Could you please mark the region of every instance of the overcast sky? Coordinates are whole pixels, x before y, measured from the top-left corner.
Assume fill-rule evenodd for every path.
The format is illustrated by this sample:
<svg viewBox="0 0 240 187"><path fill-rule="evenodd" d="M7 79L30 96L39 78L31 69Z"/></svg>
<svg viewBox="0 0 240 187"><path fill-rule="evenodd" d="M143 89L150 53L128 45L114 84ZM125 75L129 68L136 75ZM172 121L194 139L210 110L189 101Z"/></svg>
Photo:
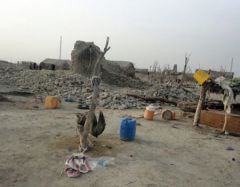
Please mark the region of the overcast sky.
<svg viewBox="0 0 240 187"><path fill-rule="evenodd" d="M59 38L61 34L63 38L62 58L70 59L70 54L76 40L93 41L99 46L103 48L105 42L106 36L110 36L110 42L111 50L107 53L106 58L113 60L124 60L134 62L137 67L143 67L148 68L156 60L163 67L167 64L171 66L176 63L182 69L184 62L184 57L185 53L191 53L190 64L193 71L195 68L214 69L218 70L222 67L229 71L230 67L231 59L234 58L233 70L240 76L240 0L5 0L0 0L0 59L6 60L14 62L23 60L39 62L46 58L58 58L59 54Z"/></svg>

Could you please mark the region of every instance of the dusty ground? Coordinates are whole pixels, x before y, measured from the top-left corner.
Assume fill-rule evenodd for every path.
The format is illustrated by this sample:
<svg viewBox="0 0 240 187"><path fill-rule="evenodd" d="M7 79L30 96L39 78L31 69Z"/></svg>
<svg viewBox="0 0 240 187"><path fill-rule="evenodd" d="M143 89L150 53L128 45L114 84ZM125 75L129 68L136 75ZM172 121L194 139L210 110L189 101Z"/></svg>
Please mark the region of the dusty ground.
<svg viewBox="0 0 240 187"><path fill-rule="evenodd" d="M227 136L217 136L212 129L203 129L197 130L191 127L191 122L183 119L170 122L161 121L158 117L153 121L137 120L141 125L137 127L137 134L135 142L120 142L118 133L120 117L126 114L142 114L142 111L138 110L119 111L117 110L104 110L107 122L107 127L103 135L99 137L94 150L87 155L95 158L104 156L113 157L114 161L105 168L96 170L90 173L83 175L77 179L71 179L61 174L64 164L67 155L77 151L78 144L78 140L75 129L75 113L78 112L74 104L70 104L64 103L64 108L57 110L44 110L41 106L37 109L32 99L18 97L17 100L22 100L22 102L12 103L0 102L0 187L17 186L28 187L49 186L47 187L83 186L152 186L215 186L219 187L224 186L240 186L240 143L239 138ZM225 149L229 147L235 148L231 151Z"/></svg>

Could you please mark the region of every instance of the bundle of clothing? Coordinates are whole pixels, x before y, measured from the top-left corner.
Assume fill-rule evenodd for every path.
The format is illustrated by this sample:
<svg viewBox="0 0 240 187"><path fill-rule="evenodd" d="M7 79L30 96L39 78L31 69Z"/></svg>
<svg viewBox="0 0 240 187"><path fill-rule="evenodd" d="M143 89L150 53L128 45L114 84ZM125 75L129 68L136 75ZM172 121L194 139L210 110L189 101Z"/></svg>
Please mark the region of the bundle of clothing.
<svg viewBox="0 0 240 187"><path fill-rule="evenodd" d="M89 172L93 170L92 169L89 163L88 158L81 153L75 153L68 157L65 163L65 173L66 173L68 177L73 178L80 177L81 174L84 174Z"/></svg>

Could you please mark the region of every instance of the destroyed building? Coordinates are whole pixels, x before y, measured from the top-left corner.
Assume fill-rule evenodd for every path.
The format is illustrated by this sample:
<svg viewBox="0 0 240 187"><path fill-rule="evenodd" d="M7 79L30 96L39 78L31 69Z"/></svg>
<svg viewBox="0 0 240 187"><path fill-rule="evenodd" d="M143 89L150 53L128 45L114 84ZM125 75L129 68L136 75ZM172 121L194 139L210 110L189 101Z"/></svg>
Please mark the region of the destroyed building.
<svg viewBox="0 0 240 187"><path fill-rule="evenodd" d="M24 69L38 70L39 69L39 65L35 62L29 61L18 61L17 65L18 63L18 66L20 66Z"/></svg>
<svg viewBox="0 0 240 187"><path fill-rule="evenodd" d="M70 60L62 59L54 59L48 58L46 59L41 62L40 63L40 69L53 70L70 70L71 65L71 61Z"/></svg>
<svg viewBox="0 0 240 187"><path fill-rule="evenodd" d="M122 86L136 86L136 81L141 82L139 80L135 78L135 68L133 63L132 62L120 61L113 61L103 58L102 62L101 63L101 71L102 73L101 78L102 78L104 82L111 84ZM73 49L71 54L72 62L72 68L74 72L74 73L78 73L87 77L91 77L92 73L93 70L98 58L99 58L101 52L99 47L97 46L92 42L76 41L76 42Z"/></svg>

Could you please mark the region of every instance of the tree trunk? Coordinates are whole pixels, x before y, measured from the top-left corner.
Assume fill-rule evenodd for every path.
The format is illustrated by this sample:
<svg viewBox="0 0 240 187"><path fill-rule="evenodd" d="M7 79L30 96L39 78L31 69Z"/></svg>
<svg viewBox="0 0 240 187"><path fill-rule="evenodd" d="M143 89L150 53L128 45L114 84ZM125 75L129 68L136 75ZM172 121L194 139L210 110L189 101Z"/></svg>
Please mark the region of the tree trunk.
<svg viewBox="0 0 240 187"><path fill-rule="evenodd" d="M190 55L189 56L185 55L185 63L183 72L182 77L182 81L181 79L180 85L182 85L184 83L186 75L187 67L189 61Z"/></svg>

